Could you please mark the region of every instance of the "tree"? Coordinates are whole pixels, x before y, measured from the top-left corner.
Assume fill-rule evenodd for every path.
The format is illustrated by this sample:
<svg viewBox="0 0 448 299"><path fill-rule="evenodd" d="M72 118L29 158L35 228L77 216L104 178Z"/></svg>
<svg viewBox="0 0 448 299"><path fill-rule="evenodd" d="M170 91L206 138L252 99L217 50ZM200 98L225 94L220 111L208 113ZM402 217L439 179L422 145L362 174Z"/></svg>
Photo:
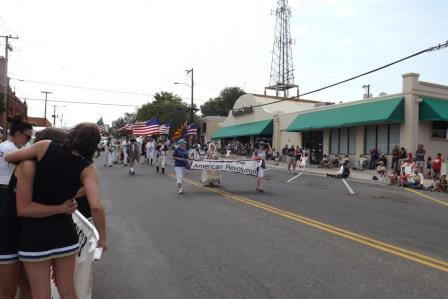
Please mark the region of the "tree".
<svg viewBox="0 0 448 299"><path fill-rule="evenodd" d="M201 104L201 109L202 115L214 115L227 116L229 110L232 110L235 103L237 99L241 96L245 94L244 90L238 87L225 87L220 93L218 97L210 99L202 105Z"/></svg>
<svg viewBox="0 0 448 299"><path fill-rule="evenodd" d="M111 134L115 137L122 137L126 134L123 132L117 132L117 130L121 128L127 124L132 123L135 121L136 117L136 113L124 113L126 114L122 117L119 117L118 119L112 122L111 130L113 133Z"/></svg>
<svg viewBox="0 0 448 299"><path fill-rule="evenodd" d="M171 131L175 130L181 126L189 117L189 105L182 101L180 97L169 92L161 92L154 95L154 101L145 104L137 110L136 117L137 121L145 121L151 119L149 118L157 117L160 124L169 123L171 124Z"/></svg>

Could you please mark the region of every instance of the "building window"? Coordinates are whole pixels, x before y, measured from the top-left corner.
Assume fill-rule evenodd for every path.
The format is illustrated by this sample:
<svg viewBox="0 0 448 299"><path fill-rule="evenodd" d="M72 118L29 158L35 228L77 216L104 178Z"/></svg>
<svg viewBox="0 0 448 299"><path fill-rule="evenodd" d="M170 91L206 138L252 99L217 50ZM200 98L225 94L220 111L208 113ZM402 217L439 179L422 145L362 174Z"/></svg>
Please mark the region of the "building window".
<svg viewBox="0 0 448 299"><path fill-rule="evenodd" d="M342 128L340 129L339 130L339 138L340 136L339 143L339 153L342 154L348 154L348 128Z"/></svg>
<svg viewBox="0 0 448 299"><path fill-rule="evenodd" d="M335 129L331 129L330 134L330 154L356 154L356 128L337 128Z"/></svg>
<svg viewBox="0 0 448 299"><path fill-rule="evenodd" d="M353 128L349 128L349 154L354 155L356 155L356 151L357 147L356 148L357 138L357 128L355 127L351 127Z"/></svg>
<svg viewBox="0 0 448 299"><path fill-rule="evenodd" d="M201 129L202 133L206 133L206 123L204 123L206 122L202 123L202 131Z"/></svg>
<svg viewBox="0 0 448 299"><path fill-rule="evenodd" d="M376 148L379 154L391 154L393 149L397 144L399 147L400 137L400 124L387 124L389 125L367 126L365 128L365 153L370 153L371 148Z"/></svg>
<svg viewBox="0 0 448 299"><path fill-rule="evenodd" d="M387 125L380 125L378 126L377 127L377 149L380 154L384 154L389 153L388 148L388 140L389 136L388 132L389 130L389 126Z"/></svg>
<svg viewBox="0 0 448 299"><path fill-rule="evenodd" d="M389 128L389 153L391 154L393 150L395 147L396 146L400 147L400 124L391 124Z"/></svg>
<svg viewBox="0 0 448 299"><path fill-rule="evenodd" d="M439 138L448 139L448 122L436 121L434 122L432 122L432 137L435 138Z"/></svg>
<svg viewBox="0 0 448 299"><path fill-rule="evenodd" d="M331 129L330 142L330 153L333 154L339 154L339 129Z"/></svg>

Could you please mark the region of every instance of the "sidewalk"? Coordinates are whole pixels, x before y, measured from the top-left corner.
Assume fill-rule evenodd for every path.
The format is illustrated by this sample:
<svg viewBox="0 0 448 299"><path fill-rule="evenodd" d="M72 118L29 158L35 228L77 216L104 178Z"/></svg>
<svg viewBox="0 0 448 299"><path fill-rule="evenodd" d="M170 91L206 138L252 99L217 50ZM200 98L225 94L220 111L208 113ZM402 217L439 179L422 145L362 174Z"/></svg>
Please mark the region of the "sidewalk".
<svg viewBox="0 0 448 299"><path fill-rule="evenodd" d="M355 170L350 170L350 179L364 180L379 183L386 184L386 182L379 180L372 180L373 175L379 178L378 173L374 170L367 169L363 171ZM328 173L332 174L336 174L339 170L335 168L330 169L326 168L320 168L315 165L310 165L305 168L296 168L296 173L303 172L307 172L317 174L324 175ZM279 165L274 165L277 163L269 159L269 161L267 161L267 165L272 168L275 168L287 170L287 164L279 163ZM423 183L426 188L432 184L432 180L426 178Z"/></svg>

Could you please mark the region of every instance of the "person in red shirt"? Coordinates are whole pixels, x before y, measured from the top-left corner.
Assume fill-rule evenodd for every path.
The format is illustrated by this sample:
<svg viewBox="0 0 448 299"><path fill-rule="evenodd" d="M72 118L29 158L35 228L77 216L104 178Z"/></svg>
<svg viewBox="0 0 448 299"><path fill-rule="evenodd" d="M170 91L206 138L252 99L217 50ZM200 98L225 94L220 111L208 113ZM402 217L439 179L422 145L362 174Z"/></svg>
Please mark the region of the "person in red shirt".
<svg viewBox="0 0 448 299"><path fill-rule="evenodd" d="M441 153L438 153L436 157L433 161L432 163L432 167L434 174L434 176L439 178L440 176L441 167L442 161L442 157Z"/></svg>

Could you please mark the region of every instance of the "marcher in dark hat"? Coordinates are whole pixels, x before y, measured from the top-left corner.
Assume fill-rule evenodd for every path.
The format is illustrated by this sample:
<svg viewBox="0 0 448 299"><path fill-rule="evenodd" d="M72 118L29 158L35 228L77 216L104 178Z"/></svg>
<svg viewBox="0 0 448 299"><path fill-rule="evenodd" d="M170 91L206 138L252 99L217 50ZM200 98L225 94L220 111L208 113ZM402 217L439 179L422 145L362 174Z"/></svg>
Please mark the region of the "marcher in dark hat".
<svg viewBox="0 0 448 299"><path fill-rule="evenodd" d="M127 154L128 154L129 165L130 169L129 170L129 174L133 175L135 174L134 167L134 162L137 161L137 163L139 162L140 158L140 152L139 147L136 143L136 139L135 138L131 138L130 141L130 145L129 145Z"/></svg>

